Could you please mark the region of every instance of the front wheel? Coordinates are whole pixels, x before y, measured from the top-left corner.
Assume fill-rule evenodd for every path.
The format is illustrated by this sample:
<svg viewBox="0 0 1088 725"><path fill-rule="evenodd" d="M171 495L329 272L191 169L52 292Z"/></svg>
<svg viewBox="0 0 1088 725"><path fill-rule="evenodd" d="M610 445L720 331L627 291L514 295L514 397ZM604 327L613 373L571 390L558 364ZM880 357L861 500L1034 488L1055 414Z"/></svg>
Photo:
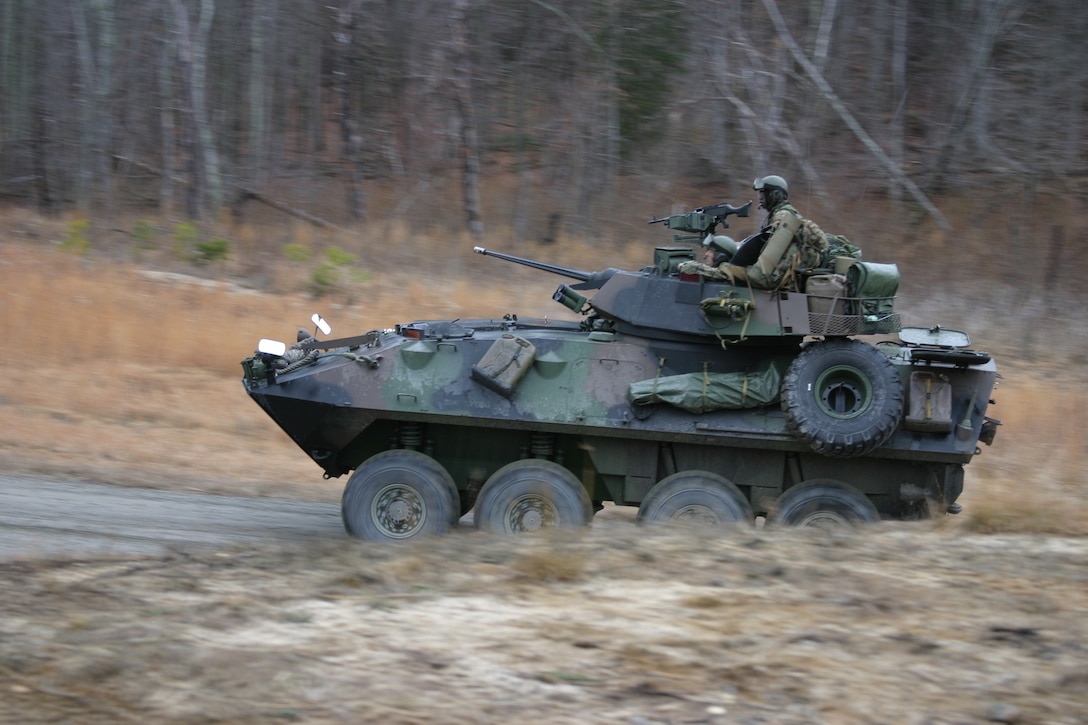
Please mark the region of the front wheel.
<svg viewBox="0 0 1088 725"><path fill-rule="evenodd" d="M682 471L664 478L653 487L639 507L637 521L644 524L661 523L675 523L713 528L739 524L750 525L753 520L753 512L747 499L733 483L718 475L707 471Z"/></svg>
<svg viewBox="0 0 1088 725"><path fill-rule="evenodd" d="M868 498L856 488L844 483L828 479L814 479L794 486L781 495L769 520L770 524L806 527L831 527L873 523L880 520L879 512Z"/></svg>
<svg viewBox="0 0 1088 725"><path fill-rule="evenodd" d="M496 471L482 487L475 508L475 523L480 530L496 533L517 534L528 533L547 528L579 528L588 524L592 516L592 506L587 493L580 481L566 469L556 463L545 460L528 459L510 463Z"/></svg>
<svg viewBox="0 0 1088 725"><path fill-rule="evenodd" d="M401 541L419 537L445 534L458 519L459 509L457 489L448 472L433 458L412 450L389 450L371 457L358 467L347 483L342 498L342 518L348 533L366 540L377 541Z"/></svg>

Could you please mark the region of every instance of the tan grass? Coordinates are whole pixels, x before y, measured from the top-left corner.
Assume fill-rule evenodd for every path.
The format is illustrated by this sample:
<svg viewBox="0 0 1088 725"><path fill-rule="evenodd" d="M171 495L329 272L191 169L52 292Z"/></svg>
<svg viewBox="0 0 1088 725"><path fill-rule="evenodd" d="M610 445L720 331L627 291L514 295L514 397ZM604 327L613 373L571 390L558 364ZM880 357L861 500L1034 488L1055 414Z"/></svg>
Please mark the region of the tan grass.
<svg viewBox="0 0 1088 725"><path fill-rule="evenodd" d="M241 387L239 360L250 354L261 336L292 340L297 326L308 326L311 312L320 311L334 326L333 336L350 335L410 320L500 316L511 311L523 316L573 317L550 299L559 278L472 254L467 237L441 240L448 250L389 225L380 237L366 238L345 231L305 237L302 226L291 231L308 244L335 244L357 255L369 277L340 291L333 299L314 300L299 290L307 269L265 250L260 270L275 294L231 287L225 270L211 280L148 277L146 265L82 258L43 249L41 244L10 243L0 246L0 338L8 344L7 366L0 380L0 465L5 469L79 476L136 484L270 495L300 495L335 501L343 482L323 483L318 470L245 395ZM1088 400L1080 377L1070 370L1063 379L1038 374L1029 366L1012 366L997 393L992 415L1004 420L995 444L968 467L964 502L967 512L956 524L982 531L1039 531L1088 535L1088 507L1083 501ZM608 251L619 260L594 266L602 251L583 241L554 246L529 245L512 251L578 268L613 266L639 267L645 260L645 249ZM48 224L30 217L19 220L22 229Z"/></svg>
<svg viewBox="0 0 1088 725"><path fill-rule="evenodd" d="M1088 535L1088 505L1084 501L1085 462L1088 451L1088 397L1077 380L1032 379L1030 371L1023 371L1019 377L1011 379L999 387L996 396L998 404L990 413L1003 421L993 448L968 467L968 481L962 501L966 509L965 525L974 530L988 532L1043 532Z"/></svg>

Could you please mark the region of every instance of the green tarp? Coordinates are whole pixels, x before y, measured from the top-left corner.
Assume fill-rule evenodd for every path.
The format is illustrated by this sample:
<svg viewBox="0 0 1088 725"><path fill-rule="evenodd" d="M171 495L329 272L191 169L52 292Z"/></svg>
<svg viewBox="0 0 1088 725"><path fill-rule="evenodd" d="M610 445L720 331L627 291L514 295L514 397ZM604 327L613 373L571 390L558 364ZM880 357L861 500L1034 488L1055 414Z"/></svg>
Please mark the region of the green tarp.
<svg viewBox="0 0 1088 725"><path fill-rule="evenodd" d="M857 262L848 269L847 276L848 287L853 298L862 298L859 303L860 309L852 312L866 316L871 315L886 315L892 313L900 279L897 265Z"/></svg>
<svg viewBox="0 0 1088 725"><path fill-rule="evenodd" d="M693 373L649 379L629 385L629 396L632 403L639 406L662 402L670 404L692 413L703 413L715 410L752 408L772 404L779 398L780 374L773 365L761 372L743 373Z"/></svg>

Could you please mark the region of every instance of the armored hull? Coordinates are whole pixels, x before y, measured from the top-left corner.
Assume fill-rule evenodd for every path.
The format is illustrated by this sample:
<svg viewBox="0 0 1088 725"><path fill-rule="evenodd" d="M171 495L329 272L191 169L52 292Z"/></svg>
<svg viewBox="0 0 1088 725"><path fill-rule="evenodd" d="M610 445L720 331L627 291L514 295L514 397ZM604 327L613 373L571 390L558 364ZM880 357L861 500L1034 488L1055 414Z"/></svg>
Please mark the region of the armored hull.
<svg viewBox="0 0 1088 725"><path fill-rule="evenodd" d="M474 506L478 526L512 533L547 526L582 526L604 500L637 507L642 521L690 520L717 525L750 521L760 515L788 525L924 517L956 509L965 466L978 452L978 442L991 442L997 423L986 414L998 373L989 356L953 344L941 328L906 330L899 340L871 345L850 336L900 327L894 314L868 315L861 299L823 301L803 293L753 291L652 269L634 273L611 270L602 278L588 320L490 319L410 322L350 339L300 343L307 358L286 366L260 353L244 361L246 391L331 478L355 471L344 492L344 519L349 532L370 539L397 539L441 532Z"/></svg>

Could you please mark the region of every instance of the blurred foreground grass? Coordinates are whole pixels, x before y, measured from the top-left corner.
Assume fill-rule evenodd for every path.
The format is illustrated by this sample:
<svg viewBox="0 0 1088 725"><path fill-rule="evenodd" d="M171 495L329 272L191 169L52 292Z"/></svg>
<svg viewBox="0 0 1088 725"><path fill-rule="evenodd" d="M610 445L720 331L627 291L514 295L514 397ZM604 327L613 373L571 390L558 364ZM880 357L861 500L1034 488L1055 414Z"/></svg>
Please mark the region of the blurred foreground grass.
<svg viewBox="0 0 1088 725"><path fill-rule="evenodd" d="M376 251L359 259L360 274L319 300L306 293L312 267L251 245L241 258L216 268L195 270L154 259L118 261L55 251L45 244L0 243L0 332L8 350L4 376L0 376L0 466L9 471L28 471L143 485L338 500L343 481L323 481L318 470L241 390L239 361L250 354L261 336L287 340L318 310L334 325L334 336L353 334L414 319L519 316L572 317L550 299L558 277L472 254L470 238L416 239L406 232L385 230L392 238L343 244ZM991 415L1002 420L995 444L968 466L963 514L948 523L983 532L1029 532L1088 535L1088 507L1083 500L1088 398L1078 366L1034 352L1030 364L1016 347L1016 334L989 340L972 328L976 346L994 353L1005 379L996 392ZM581 269L644 266L649 258L648 248L591 248L586 242L565 242L561 245L534 245L513 252ZM971 320L915 320L905 299L906 324L963 324ZM299 231L297 244L317 248L324 242ZM260 291L232 282L260 278ZM201 275L164 274L163 267ZM940 307L932 297L918 308Z"/></svg>

